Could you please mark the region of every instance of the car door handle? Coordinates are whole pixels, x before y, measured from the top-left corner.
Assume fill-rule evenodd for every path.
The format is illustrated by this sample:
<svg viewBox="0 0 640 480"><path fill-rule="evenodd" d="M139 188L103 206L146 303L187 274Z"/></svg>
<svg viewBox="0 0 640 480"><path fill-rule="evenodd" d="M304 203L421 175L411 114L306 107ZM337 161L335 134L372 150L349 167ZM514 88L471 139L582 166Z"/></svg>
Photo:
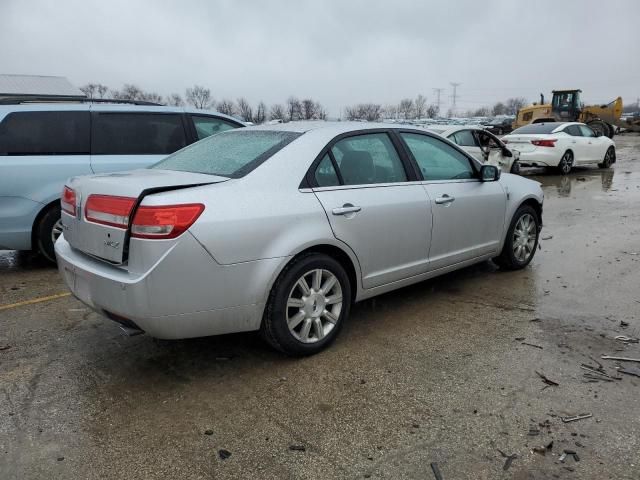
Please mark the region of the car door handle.
<svg viewBox="0 0 640 480"><path fill-rule="evenodd" d="M450 196L446 194L445 193L442 197L438 197L435 199L435 203L440 205L444 204L446 205L451 203L455 201L455 197Z"/></svg>
<svg viewBox="0 0 640 480"><path fill-rule="evenodd" d="M342 207L332 209L332 214L335 215L346 215L352 213L356 213L361 211L361 207L352 205L350 204L346 204Z"/></svg>

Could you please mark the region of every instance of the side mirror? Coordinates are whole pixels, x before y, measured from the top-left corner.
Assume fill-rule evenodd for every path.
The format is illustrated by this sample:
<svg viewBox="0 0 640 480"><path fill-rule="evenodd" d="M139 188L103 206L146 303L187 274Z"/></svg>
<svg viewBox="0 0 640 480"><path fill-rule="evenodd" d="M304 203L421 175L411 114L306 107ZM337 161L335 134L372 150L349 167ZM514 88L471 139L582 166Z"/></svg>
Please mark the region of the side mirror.
<svg viewBox="0 0 640 480"><path fill-rule="evenodd" d="M480 171L480 175L482 183L483 182L497 181L500 177L500 170L497 166L491 165L482 165Z"/></svg>

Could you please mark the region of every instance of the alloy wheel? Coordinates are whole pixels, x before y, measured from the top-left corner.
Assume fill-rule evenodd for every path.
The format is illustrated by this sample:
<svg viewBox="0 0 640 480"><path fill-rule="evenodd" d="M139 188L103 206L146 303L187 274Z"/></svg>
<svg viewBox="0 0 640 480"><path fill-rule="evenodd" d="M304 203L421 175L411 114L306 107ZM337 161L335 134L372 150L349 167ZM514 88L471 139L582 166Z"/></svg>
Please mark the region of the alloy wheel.
<svg viewBox="0 0 640 480"><path fill-rule="evenodd" d="M560 163L560 168L563 174L567 174L571 171L573 160L572 156L570 152L566 152L563 156Z"/></svg>
<svg viewBox="0 0 640 480"><path fill-rule="evenodd" d="M305 343L314 343L320 341L328 335L336 325L339 319L343 304L342 288L338 279L331 271L324 269L314 269L301 276L294 285L289 294L286 307L286 319L290 333L299 341Z"/></svg>
<svg viewBox="0 0 640 480"><path fill-rule="evenodd" d="M534 252L537 233L537 228L535 220L531 214L526 213L518 219L515 227L513 237L513 253L516 259L520 262L526 262Z"/></svg>
<svg viewBox="0 0 640 480"><path fill-rule="evenodd" d="M53 226L51 232L51 237L53 245L62 233L63 227L62 229L62 224L61 219L58 219Z"/></svg>

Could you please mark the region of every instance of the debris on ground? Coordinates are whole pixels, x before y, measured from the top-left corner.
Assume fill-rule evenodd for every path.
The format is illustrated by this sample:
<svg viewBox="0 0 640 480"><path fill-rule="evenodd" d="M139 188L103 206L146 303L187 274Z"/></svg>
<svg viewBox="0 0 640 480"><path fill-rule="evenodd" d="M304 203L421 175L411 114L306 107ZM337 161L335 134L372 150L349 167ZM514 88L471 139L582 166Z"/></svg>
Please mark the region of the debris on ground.
<svg viewBox="0 0 640 480"><path fill-rule="evenodd" d="M632 367L621 367L618 371L625 374L640 377L640 368Z"/></svg>
<svg viewBox="0 0 640 480"><path fill-rule="evenodd" d="M545 235L547 236L542 236L541 239L546 241L547 240L551 240L553 237L553 235Z"/></svg>
<svg viewBox="0 0 640 480"><path fill-rule="evenodd" d="M437 480L443 480L443 478L438 466L436 462L432 462L431 465L432 470L436 479Z"/></svg>
<svg viewBox="0 0 640 480"><path fill-rule="evenodd" d="M547 385L542 389L546 388L550 386L559 386L559 383L552 380L551 380L543 374L537 371L534 372L542 379L542 381Z"/></svg>
<svg viewBox="0 0 640 480"><path fill-rule="evenodd" d="M231 456L231 452L228 452L230 451L224 449L220 449L218 452L219 456L221 460L225 460Z"/></svg>
<svg viewBox="0 0 640 480"><path fill-rule="evenodd" d="M559 458L560 462L564 463L567 456L573 456L575 462L579 462L581 460L580 459L576 451L568 449L564 449L563 452Z"/></svg>
<svg viewBox="0 0 640 480"><path fill-rule="evenodd" d="M508 470L514 460L518 458L518 455L514 453L515 454L508 455L499 449L496 450L502 455L502 457L506 459L503 468L504 471Z"/></svg>
<svg viewBox="0 0 640 480"><path fill-rule="evenodd" d="M564 423L568 423L584 419L590 418L593 416L590 412L585 414L581 414L573 416L561 417L561 419Z"/></svg>
<svg viewBox="0 0 640 480"><path fill-rule="evenodd" d="M627 361L630 362L639 362L640 364L640 359L613 356L603 355L602 354L601 358L607 360Z"/></svg>
<svg viewBox="0 0 640 480"><path fill-rule="evenodd" d="M210 436L214 434L213 430L209 429L208 429L204 431L204 434L208 436Z"/></svg>
<svg viewBox="0 0 640 480"><path fill-rule="evenodd" d="M540 434L540 431L536 425L531 425L529 428L528 435L531 436L536 436Z"/></svg>
<svg viewBox="0 0 640 480"><path fill-rule="evenodd" d="M2 345L4 346L0 346L0 351L8 350L8 349L12 348L11 345Z"/></svg>
<svg viewBox="0 0 640 480"><path fill-rule="evenodd" d="M534 347L539 349L543 349L543 347L539 345L534 344L526 342L521 342L522 346L523 345Z"/></svg>
<svg viewBox="0 0 640 480"><path fill-rule="evenodd" d="M620 327L625 328L629 326L629 322L624 321L620 321Z"/></svg>
<svg viewBox="0 0 640 480"><path fill-rule="evenodd" d="M625 343L639 343L640 339L634 337L630 337L625 335L619 335L613 338L616 340L621 341Z"/></svg>
<svg viewBox="0 0 640 480"><path fill-rule="evenodd" d="M300 451L304 452L306 451L306 447L303 445L290 445L289 448L289 450L294 451Z"/></svg>
<svg viewBox="0 0 640 480"><path fill-rule="evenodd" d="M606 381L611 382L615 380L621 380L621 377L609 375L604 368L602 364L592 357L590 355L590 359L597 364L597 366L589 365L591 364L581 363L580 368L589 372L583 374L585 378L589 379L591 381Z"/></svg>

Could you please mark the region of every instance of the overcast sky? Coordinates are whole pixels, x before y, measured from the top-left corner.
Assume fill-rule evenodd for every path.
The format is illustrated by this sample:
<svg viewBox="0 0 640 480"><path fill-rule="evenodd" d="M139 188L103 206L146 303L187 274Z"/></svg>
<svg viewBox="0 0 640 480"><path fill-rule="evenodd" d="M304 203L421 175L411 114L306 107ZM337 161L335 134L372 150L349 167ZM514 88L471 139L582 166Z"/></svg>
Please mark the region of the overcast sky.
<svg viewBox="0 0 640 480"><path fill-rule="evenodd" d="M66 76L77 86L96 81L115 89L128 82L161 94L184 93L185 88L196 83L210 88L215 99L245 97L254 103L263 100L269 104L283 101L290 95L317 99L336 117L345 105L361 102L394 103L421 93L434 103L433 88L445 88L441 97L443 110L450 101L450 82L460 82L458 106L463 111L520 95L532 101L554 88L582 88L585 101L606 102L621 94L626 103L635 102L640 93L640 1L636 0L535 0L392 0L289 0L248 1L220 0L67 0L0 0L0 72Z"/></svg>

